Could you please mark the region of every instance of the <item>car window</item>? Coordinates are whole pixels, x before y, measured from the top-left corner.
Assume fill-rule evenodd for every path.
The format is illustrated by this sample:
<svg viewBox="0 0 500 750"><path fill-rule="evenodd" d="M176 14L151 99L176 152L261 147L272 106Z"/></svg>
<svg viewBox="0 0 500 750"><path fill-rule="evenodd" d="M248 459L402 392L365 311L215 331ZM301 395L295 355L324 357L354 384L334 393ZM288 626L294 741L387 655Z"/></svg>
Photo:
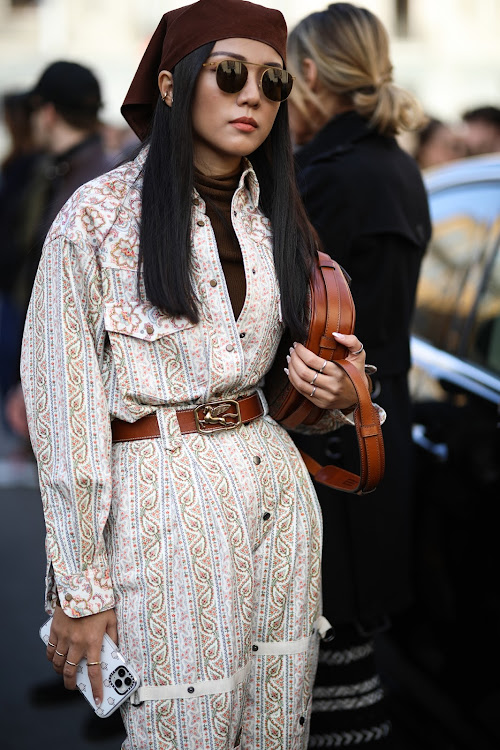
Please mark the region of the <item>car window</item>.
<svg viewBox="0 0 500 750"><path fill-rule="evenodd" d="M430 194L429 199L433 230L432 240L423 261L417 293L416 313L414 319L413 332L440 348L451 353L458 353L465 325L470 318L492 249L491 237L500 216L500 182L491 181L450 187Z"/></svg>
<svg viewBox="0 0 500 750"><path fill-rule="evenodd" d="M500 235L497 235L494 250L484 278L476 304L469 331L465 339L465 348L463 353L466 358L497 374L500 374Z"/></svg>

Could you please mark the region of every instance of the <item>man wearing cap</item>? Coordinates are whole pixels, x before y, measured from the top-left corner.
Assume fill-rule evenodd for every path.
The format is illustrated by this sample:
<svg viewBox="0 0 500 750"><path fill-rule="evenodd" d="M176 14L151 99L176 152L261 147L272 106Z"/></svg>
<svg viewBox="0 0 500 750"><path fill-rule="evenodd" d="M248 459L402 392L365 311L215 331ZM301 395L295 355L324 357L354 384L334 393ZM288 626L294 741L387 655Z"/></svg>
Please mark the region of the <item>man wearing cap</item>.
<svg viewBox="0 0 500 750"><path fill-rule="evenodd" d="M32 90L26 93L32 113L31 118L34 144L48 155L42 160L31 184L27 187L26 198L22 207L22 223L23 229L21 243L25 253L24 267L16 294L22 310L27 309L45 237L51 224L62 207L78 187L110 169L112 165L104 150L98 113L102 105L99 82L89 69L77 63L58 60L47 67ZM21 388L19 383L11 391L6 400L6 415L11 428L18 434L27 435L26 419Z"/></svg>

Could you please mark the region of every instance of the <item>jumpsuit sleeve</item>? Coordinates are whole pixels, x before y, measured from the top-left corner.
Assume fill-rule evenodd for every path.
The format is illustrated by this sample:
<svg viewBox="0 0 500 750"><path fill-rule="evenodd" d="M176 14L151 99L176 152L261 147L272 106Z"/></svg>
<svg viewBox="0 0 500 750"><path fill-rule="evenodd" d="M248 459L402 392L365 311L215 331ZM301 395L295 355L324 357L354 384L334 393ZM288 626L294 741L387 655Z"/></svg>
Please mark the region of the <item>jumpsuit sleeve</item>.
<svg viewBox="0 0 500 750"><path fill-rule="evenodd" d="M22 351L21 374L31 440L37 462L46 528L47 575L46 582L46 611L52 613L58 596L64 612L71 617L87 616L114 607L114 598L103 534L109 511L111 496L111 432L109 411L100 368L105 340L101 278L94 251L52 233L45 245L33 289L25 326Z"/></svg>
<svg viewBox="0 0 500 750"><path fill-rule="evenodd" d="M332 410L326 410L316 424L309 426L302 423L290 431L308 435L324 434L335 430L345 425L354 426L354 408L349 412L334 409ZM374 403L374 406L379 416L381 425L385 422L387 416L385 410L381 408L378 404ZM373 365L367 364L365 367L365 373L370 376L377 372L377 368Z"/></svg>
<svg viewBox="0 0 500 750"><path fill-rule="evenodd" d="M338 410L327 410L321 417L316 424L310 426L302 424L292 430L292 432L308 435L326 434L335 430L342 426L347 425L354 427L354 410L346 414ZM386 412L379 405L374 403L374 406L379 416L381 425L386 421Z"/></svg>

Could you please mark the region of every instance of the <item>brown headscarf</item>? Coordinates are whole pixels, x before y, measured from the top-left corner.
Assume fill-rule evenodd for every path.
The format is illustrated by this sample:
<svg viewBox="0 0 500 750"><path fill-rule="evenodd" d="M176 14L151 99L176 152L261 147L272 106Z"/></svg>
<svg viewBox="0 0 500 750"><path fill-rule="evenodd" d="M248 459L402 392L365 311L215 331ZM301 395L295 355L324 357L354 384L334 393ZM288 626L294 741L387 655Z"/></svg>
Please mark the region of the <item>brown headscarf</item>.
<svg viewBox="0 0 500 750"><path fill-rule="evenodd" d="M146 49L121 108L122 115L142 141L147 136L154 109L159 98L158 75L163 70L172 70L176 63L191 52L207 43L234 37L254 39L275 48L285 64L287 29L285 20L280 11L270 9L246 0L200 0L192 4L164 14Z"/></svg>

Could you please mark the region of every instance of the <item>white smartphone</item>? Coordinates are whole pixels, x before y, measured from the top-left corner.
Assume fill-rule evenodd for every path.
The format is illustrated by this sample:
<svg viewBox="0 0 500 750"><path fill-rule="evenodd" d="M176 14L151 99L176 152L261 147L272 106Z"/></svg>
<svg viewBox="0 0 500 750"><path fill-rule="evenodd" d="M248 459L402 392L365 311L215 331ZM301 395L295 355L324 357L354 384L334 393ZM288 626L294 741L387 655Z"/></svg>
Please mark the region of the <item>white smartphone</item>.
<svg viewBox="0 0 500 750"><path fill-rule="evenodd" d="M98 708L94 701L88 673L86 659L82 659L77 668L77 686L94 710L97 716L105 718L115 711L140 685L140 679L131 666L127 664L112 640L105 633L101 651L101 666L103 682L103 702ZM40 629L40 637L47 646L52 620L51 616Z"/></svg>

